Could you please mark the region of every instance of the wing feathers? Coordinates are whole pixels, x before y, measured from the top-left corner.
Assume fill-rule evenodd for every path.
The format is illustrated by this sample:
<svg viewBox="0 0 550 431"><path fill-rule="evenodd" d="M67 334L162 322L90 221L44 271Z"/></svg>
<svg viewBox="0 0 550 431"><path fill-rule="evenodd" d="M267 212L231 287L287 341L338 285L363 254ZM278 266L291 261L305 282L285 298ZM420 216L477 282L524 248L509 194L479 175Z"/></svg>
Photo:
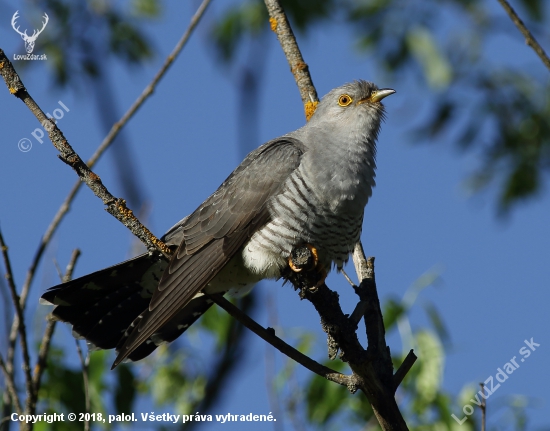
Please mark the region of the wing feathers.
<svg viewBox="0 0 550 431"><path fill-rule="evenodd" d="M224 182L217 191L206 200L195 212L170 229L168 236L178 237L182 235L183 239L164 274L147 310L142 315L132 332L120 347L120 352L113 366L121 362L167 322L199 292L206 286L258 228L270 220L267 202L279 192L280 186L292 171L298 167L305 148L300 142L292 138L285 137L265 144L249 154L241 164Z"/></svg>

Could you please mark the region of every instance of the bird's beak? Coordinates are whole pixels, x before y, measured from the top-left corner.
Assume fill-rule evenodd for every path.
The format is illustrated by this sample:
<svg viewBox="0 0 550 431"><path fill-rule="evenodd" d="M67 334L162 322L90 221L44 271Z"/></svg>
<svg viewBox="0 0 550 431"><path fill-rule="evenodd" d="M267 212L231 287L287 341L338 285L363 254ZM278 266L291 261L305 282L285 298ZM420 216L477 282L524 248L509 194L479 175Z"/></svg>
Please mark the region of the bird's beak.
<svg viewBox="0 0 550 431"><path fill-rule="evenodd" d="M358 105L363 103L368 102L374 103L379 102L386 97L391 95L395 93L396 91L392 89L381 89L374 91L368 98L362 99L357 102Z"/></svg>
<svg viewBox="0 0 550 431"><path fill-rule="evenodd" d="M385 98L386 97L391 95L395 93L396 91L392 89L382 89L375 91L371 96L371 100L374 102L378 102Z"/></svg>

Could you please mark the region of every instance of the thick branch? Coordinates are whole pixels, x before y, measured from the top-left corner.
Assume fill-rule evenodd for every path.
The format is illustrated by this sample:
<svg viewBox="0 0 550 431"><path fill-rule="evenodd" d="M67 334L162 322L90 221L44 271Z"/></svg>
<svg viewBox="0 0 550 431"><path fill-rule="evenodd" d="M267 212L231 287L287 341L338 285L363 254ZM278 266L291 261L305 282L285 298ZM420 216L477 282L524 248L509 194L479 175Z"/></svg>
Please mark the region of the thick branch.
<svg viewBox="0 0 550 431"><path fill-rule="evenodd" d="M531 47L550 71L550 59L547 55L543 49L515 11L508 2L507 0L498 0L509 16L513 22L523 35L525 38L526 44Z"/></svg>
<svg viewBox="0 0 550 431"><path fill-rule="evenodd" d="M289 64L292 73L299 89L307 121L312 116L319 101L316 90L312 82L308 67L303 58L288 20L279 0L264 0L270 17L270 22L271 28L276 34Z"/></svg>
<svg viewBox="0 0 550 431"><path fill-rule="evenodd" d="M354 384L351 376L346 376L320 364L292 347L276 336L274 330L270 328L266 329L260 325L221 295L217 294L214 295L208 295L215 303L253 332L284 354L318 375L326 379L347 387L354 392Z"/></svg>
<svg viewBox="0 0 550 431"><path fill-rule="evenodd" d="M373 357L378 374L385 380L385 384L389 386L393 383L394 392L417 359L416 355L411 350L393 377L391 374L393 368L390 350L386 345L385 336L385 330L381 308L376 286L374 267L374 257L366 258L361 243L357 243L355 247L353 255L354 262L358 276L361 281L360 286L354 289L360 300L359 304L365 304L362 308L364 311L364 318L368 342L368 349L369 357Z"/></svg>
<svg viewBox="0 0 550 431"><path fill-rule="evenodd" d="M394 395L396 387L390 353L385 343L383 323L374 280L374 272L373 259L371 259L371 277L364 279L357 290L363 303L360 308L366 307L366 326L371 324L372 328L367 327L369 345L367 351L360 345L355 331L357 327L356 322L350 317L344 314L339 304L337 293L329 289L320 279L321 275L316 271L303 271L296 273L289 269L285 275L300 292L300 297L309 300L320 315L323 329L329 336L329 345L331 349L340 351L340 358L348 363L353 372L354 381L367 397L383 430L398 430L402 431L408 429L397 406ZM302 247L297 253L293 250L292 255L303 255L310 248ZM401 374L411 366L407 364L400 372L398 379L402 379ZM372 318L371 313L377 315ZM381 329L378 322L382 322Z"/></svg>

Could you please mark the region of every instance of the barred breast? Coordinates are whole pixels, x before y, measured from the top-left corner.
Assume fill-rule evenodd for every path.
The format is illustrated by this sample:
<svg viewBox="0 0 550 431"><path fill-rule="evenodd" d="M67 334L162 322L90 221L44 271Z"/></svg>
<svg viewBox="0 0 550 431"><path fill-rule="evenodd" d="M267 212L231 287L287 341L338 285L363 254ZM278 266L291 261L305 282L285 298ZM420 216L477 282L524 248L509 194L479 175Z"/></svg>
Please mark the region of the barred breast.
<svg viewBox="0 0 550 431"><path fill-rule="evenodd" d="M245 267L253 273L261 274L266 278L278 278L281 270L287 263L287 259L294 247L306 243L314 245L319 253L320 263L329 269L333 262L340 269L346 261L360 237L362 227L364 204L346 201L344 196L341 200L341 204L335 205L334 198L330 201L320 198L314 187L305 178L307 174L303 169L296 169L286 182L283 191L270 202L272 221L254 234L243 249L242 256ZM343 197L347 191L342 191Z"/></svg>

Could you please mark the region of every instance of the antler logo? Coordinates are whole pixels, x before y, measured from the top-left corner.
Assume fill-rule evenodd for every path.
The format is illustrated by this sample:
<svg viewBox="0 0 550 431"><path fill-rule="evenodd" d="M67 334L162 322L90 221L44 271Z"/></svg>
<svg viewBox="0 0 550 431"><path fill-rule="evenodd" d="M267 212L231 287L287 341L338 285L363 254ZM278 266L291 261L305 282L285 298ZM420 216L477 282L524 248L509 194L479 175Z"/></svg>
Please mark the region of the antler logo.
<svg viewBox="0 0 550 431"><path fill-rule="evenodd" d="M18 11L16 11L12 18L11 24L14 30L21 36L25 43L25 48L28 54L30 54L34 51L35 42L37 38L45 28L49 20L48 14L44 13L44 21L41 30L34 30L31 36L27 35L27 29L23 32L19 31L19 27L16 27L16 21L19 17L18 15Z"/></svg>

